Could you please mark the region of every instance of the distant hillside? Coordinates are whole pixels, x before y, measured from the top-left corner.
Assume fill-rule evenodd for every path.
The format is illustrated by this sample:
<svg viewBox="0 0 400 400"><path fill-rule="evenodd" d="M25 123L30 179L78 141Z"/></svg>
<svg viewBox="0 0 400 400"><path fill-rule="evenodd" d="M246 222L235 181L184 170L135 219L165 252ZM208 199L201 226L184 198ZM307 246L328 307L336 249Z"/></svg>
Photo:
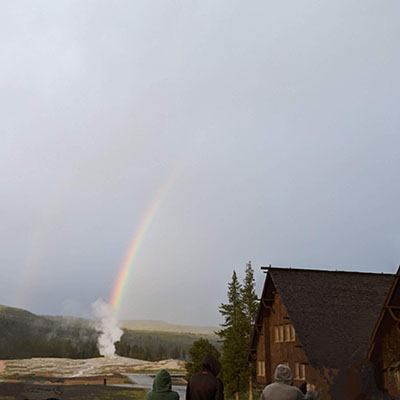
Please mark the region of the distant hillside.
<svg viewBox="0 0 400 400"><path fill-rule="evenodd" d="M87 319L73 317L53 316L39 316L22 309L0 305L0 359L10 359L40 357L52 357L83 358L98 357L97 341L99 334L94 327L94 321ZM187 360L188 352L193 342L201 337L208 338L214 345L218 346L217 339L213 332L215 328L182 326L170 324L158 321L127 321L121 341L116 343L117 354L129 357L152 361L170 358ZM130 325L134 329L127 329Z"/></svg>
<svg viewBox="0 0 400 400"><path fill-rule="evenodd" d="M45 315L41 317L43 317L56 323L77 327L84 328L93 328L95 321L88 319L79 317L67 316L49 316Z"/></svg>
<svg viewBox="0 0 400 400"><path fill-rule="evenodd" d="M99 355L96 344L98 335L94 328L90 327L90 324L84 325L70 324L68 319L39 316L22 309L0 305L0 359L39 357L56 357L85 358Z"/></svg>
<svg viewBox="0 0 400 400"><path fill-rule="evenodd" d="M143 320L121 320L119 322L121 327L131 330L149 331L166 332L189 333L204 335L215 336L214 332L219 329L216 327L190 326L191 325L177 325L168 323L163 321Z"/></svg>

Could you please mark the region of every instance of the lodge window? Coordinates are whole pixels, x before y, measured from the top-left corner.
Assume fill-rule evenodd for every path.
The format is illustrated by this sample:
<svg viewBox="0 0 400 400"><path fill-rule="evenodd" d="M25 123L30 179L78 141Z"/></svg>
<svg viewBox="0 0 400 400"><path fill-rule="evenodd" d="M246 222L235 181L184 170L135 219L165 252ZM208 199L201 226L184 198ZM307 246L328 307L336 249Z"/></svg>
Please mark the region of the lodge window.
<svg viewBox="0 0 400 400"><path fill-rule="evenodd" d="M290 331L291 333L290 326L291 325L287 324L285 326L285 339L287 340L288 337L290 339L291 338Z"/></svg>
<svg viewBox="0 0 400 400"><path fill-rule="evenodd" d="M295 341L295 332L293 327L292 324L286 324L284 325L280 325L274 326L274 342L278 343L283 342L291 342Z"/></svg>
<svg viewBox="0 0 400 400"><path fill-rule="evenodd" d="M290 339L291 341L295 341L295 332L294 328L292 324L290 324Z"/></svg>
<svg viewBox="0 0 400 400"><path fill-rule="evenodd" d="M301 380L305 380L305 364L297 363L295 363L295 370L294 379Z"/></svg>
<svg viewBox="0 0 400 400"><path fill-rule="evenodd" d="M265 362L263 361L257 361L257 375L260 376L265 376Z"/></svg>
<svg viewBox="0 0 400 400"><path fill-rule="evenodd" d="M275 342L279 342L280 341L279 338L279 328L280 327L276 326L274 328L274 340Z"/></svg>
<svg viewBox="0 0 400 400"><path fill-rule="evenodd" d="M279 342L283 342L285 340L284 333L284 327L285 326L281 325L279 327Z"/></svg>

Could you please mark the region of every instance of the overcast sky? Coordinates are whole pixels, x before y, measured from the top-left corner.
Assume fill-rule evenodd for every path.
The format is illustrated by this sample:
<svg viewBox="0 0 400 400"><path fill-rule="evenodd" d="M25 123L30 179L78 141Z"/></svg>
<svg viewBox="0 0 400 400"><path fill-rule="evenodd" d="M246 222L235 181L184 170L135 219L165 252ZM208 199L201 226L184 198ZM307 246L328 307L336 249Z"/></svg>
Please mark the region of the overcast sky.
<svg viewBox="0 0 400 400"><path fill-rule="evenodd" d="M386 272L395 272L400 261L400 111L400 2L393 0L282 1L150 0L1 1L0 8L0 303L25 308L40 314L90 315L90 304L98 298L108 301L118 271L135 232L149 205L162 187L168 187L142 241L121 302L120 318L155 319L178 323L216 326L220 321L218 306L226 297L227 284L235 268L241 278L247 261L252 260L260 292L264 276L258 267L266 265Z"/></svg>

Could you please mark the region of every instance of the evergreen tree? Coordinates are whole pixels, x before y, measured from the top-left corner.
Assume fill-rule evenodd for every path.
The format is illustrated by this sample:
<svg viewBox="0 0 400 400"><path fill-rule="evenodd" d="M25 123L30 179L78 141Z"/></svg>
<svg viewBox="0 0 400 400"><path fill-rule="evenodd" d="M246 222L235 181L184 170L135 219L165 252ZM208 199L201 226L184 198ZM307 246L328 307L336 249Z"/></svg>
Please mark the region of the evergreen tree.
<svg viewBox="0 0 400 400"><path fill-rule="evenodd" d="M208 354L212 354L215 358L219 359L220 355L217 349L206 339L201 338L198 340L194 341L190 349L189 348L190 361L185 364L186 370L187 371L186 378L187 380L194 372L201 372L202 368L202 361L204 357Z"/></svg>
<svg viewBox="0 0 400 400"><path fill-rule="evenodd" d="M258 307L258 301L257 296L255 290L255 286L254 271L251 266L250 260L246 265L245 276L243 286L241 291L241 295L247 324L247 335L249 339L256 319Z"/></svg>
<svg viewBox="0 0 400 400"><path fill-rule="evenodd" d="M254 326L257 314L258 306L258 301L255 289L254 271L251 266L250 260L246 265L245 276L242 289L241 294L246 321L244 334L246 338L247 345L247 349L251 348L250 347L250 343L252 331ZM249 363L247 373L249 385L249 398L252 399L253 385L256 375L255 367L254 363Z"/></svg>
<svg viewBox="0 0 400 400"><path fill-rule="evenodd" d="M220 338L222 343L222 355L221 359L223 380L225 385L225 390L228 395L234 395L237 400L239 393L247 388L248 378L248 365L247 360L248 342L245 334L247 321L246 320L245 308L242 299L243 290L235 271L233 271L232 280L228 285L228 303L222 304L219 308L220 312L225 320L217 334Z"/></svg>

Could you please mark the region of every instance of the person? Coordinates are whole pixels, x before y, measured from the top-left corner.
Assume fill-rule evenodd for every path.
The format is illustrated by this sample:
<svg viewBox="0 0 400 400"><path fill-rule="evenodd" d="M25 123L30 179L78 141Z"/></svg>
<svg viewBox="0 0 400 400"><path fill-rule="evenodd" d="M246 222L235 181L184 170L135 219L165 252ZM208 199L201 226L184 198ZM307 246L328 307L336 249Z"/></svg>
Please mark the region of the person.
<svg viewBox="0 0 400 400"><path fill-rule="evenodd" d="M291 370L287 365L279 364L276 368L274 374L274 378L275 382L266 386L263 391L261 395L261 400L304 400L305 398L304 394L303 394L298 387L292 386L293 380L293 374Z"/></svg>
<svg viewBox="0 0 400 400"><path fill-rule="evenodd" d="M221 368L221 365L217 359L211 354L207 354L202 361L202 371L194 374L189 379L186 391L186 400L224 400L224 391L223 384L217 376Z"/></svg>
<svg viewBox="0 0 400 400"><path fill-rule="evenodd" d="M299 388L301 392L305 395L307 391L307 381L304 381L300 384Z"/></svg>
<svg viewBox="0 0 400 400"><path fill-rule="evenodd" d="M152 390L147 393L144 400L179 400L179 394L172 390L172 386L171 377L168 371L162 368L156 375L153 381L153 386Z"/></svg>
<svg viewBox="0 0 400 400"><path fill-rule="evenodd" d="M314 388L310 387L307 392L305 396L305 400L320 400L320 396L319 392L315 391Z"/></svg>
<svg viewBox="0 0 400 400"><path fill-rule="evenodd" d="M300 391L305 395L305 400L320 400L319 392L316 392L315 389L314 385L307 383L307 381L303 381L301 385L299 387Z"/></svg>

